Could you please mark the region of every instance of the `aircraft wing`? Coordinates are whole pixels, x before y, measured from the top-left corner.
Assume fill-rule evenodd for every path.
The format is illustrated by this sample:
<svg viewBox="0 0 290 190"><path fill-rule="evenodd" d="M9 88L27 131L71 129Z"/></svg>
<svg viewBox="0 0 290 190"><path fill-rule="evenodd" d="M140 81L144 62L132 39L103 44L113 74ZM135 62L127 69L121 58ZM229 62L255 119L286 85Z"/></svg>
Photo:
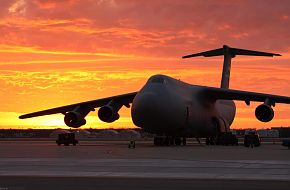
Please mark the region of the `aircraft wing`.
<svg viewBox="0 0 290 190"><path fill-rule="evenodd" d="M208 99L210 99L214 101L219 99L228 100L237 100L244 101L248 104L252 101L261 102L265 102L267 99L271 104L275 105L275 103L281 103L290 104L290 97L267 94L254 92L235 90L228 89L209 87L205 87L202 91L203 95Z"/></svg>
<svg viewBox="0 0 290 190"><path fill-rule="evenodd" d="M30 113L23 115L19 116L20 119L22 119L40 116L47 115L55 114L57 113L61 113L65 114L67 112L72 111L77 108L80 107L90 111L94 111L94 108L100 107L106 105L111 101L113 100L118 102L120 104L127 106L132 102L137 92L133 92L133 93L124 94L110 97L100 99L84 102L68 105L45 110L36 112Z"/></svg>

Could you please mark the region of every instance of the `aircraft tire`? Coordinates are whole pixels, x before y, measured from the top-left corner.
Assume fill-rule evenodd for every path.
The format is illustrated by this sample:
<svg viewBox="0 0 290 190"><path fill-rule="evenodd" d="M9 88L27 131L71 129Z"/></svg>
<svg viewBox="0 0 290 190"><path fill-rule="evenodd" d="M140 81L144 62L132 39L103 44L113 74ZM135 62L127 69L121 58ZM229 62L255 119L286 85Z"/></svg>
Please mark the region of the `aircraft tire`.
<svg viewBox="0 0 290 190"><path fill-rule="evenodd" d="M209 144L212 145L216 144L215 143L214 140L214 138L210 138L209 140Z"/></svg>
<svg viewBox="0 0 290 190"><path fill-rule="evenodd" d="M260 145L260 143L254 143L254 144L255 147L259 147Z"/></svg>
<svg viewBox="0 0 290 190"><path fill-rule="evenodd" d="M172 137L170 137L170 145L174 145L174 138Z"/></svg>
<svg viewBox="0 0 290 190"><path fill-rule="evenodd" d="M176 138L174 139L175 143L176 146L180 146L181 144L182 143L180 138Z"/></svg>
<svg viewBox="0 0 290 190"><path fill-rule="evenodd" d="M186 146L186 144L187 142L185 137L183 137L182 141L182 145L185 146Z"/></svg>
<svg viewBox="0 0 290 190"><path fill-rule="evenodd" d="M165 143L163 143L167 146L170 146L170 137L166 137L165 139Z"/></svg>
<svg viewBox="0 0 290 190"><path fill-rule="evenodd" d="M207 136L206 141L206 145L207 145L211 144L209 142L209 138Z"/></svg>
<svg viewBox="0 0 290 190"><path fill-rule="evenodd" d="M157 146L163 146L168 145L169 141L167 141L167 138L161 137L154 137L154 145Z"/></svg>
<svg viewBox="0 0 290 190"><path fill-rule="evenodd" d="M154 144L155 146L159 146L160 144L159 138L158 137L154 137Z"/></svg>

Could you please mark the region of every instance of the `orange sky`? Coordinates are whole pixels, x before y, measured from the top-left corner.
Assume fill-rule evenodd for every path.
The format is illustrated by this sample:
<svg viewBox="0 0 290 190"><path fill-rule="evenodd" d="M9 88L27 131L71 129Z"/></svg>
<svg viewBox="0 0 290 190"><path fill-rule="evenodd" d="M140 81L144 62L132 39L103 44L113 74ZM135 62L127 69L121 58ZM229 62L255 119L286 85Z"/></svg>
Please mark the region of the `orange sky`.
<svg viewBox="0 0 290 190"><path fill-rule="evenodd" d="M18 116L25 113L73 103L95 99L139 90L150 76L156 74L165 74L191 83L200 85L219 86L221 77L222 57L181 60L182 55L220 47L225 44L235 47L282 53L282 57L268 58L238 57L233 60L231 79L231 88L290 96L290 2L286 0L277 1L273 0L237 0L233 1L223 0L184 1L178 0L70 0L1 0L0 5L0 110L1 128L56 127L65 127L62 115L45 116L33 119L19 120ZM254 115L255 108L258 104L253 103L249 108L243 103L237 103L237 116L233 124L234 128L289 126L290 105L277 104L275 108L275 120L265 124L258 121ZM87 118L87 127L101 128L106 127L133 127L129 109L123 108L120 112L121 118L116 122L108 124L99 121L96 112L91 112Z"/></svg>

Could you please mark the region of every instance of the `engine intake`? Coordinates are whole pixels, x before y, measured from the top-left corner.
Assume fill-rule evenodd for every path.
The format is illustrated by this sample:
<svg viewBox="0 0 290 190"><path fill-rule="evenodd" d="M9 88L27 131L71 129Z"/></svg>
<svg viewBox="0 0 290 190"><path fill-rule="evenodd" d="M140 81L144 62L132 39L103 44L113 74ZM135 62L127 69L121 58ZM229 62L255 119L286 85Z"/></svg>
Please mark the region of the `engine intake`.
<svg viewBox="0 0 290 190"><path fill-rule="evenodd" d="M113 107L108 105L104 105L106 106L102 106L99 110L98 113L98 117L99 117L101 121L110 123L115 121L119 119L120 116L119 115L117 112L119 111L117 110Z"/></svg>
<svg viewBox="0 0 290 190"><path fill-rule="evenodd" d="M64 120L65 124L70 127L74 128L78 128L81 127L81 126L86 124L86 120L81 116L82 115L77 112L67 112L65 115Z"/></svg>
<svg viewBox="0 0 290 190"><path fill-rule="evenodd" d="M271 108L272 107L266 104L262 104L258 106L255 111L255 115L258 120L262 122L268 122L272 120L274 116L274 110Z"/></svg>

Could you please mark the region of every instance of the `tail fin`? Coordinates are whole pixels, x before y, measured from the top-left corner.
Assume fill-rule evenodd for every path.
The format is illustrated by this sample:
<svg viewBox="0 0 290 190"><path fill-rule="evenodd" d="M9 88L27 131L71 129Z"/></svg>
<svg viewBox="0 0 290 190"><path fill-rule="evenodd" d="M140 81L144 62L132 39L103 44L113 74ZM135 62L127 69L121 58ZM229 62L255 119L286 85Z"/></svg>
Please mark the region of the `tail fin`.
<svg viewBox="0 0 290 190"><path fill-rule="evenodd" d="M235 57L236 55L240 55L259 56L272 56L270 57L277 56L282 56L279 54L271 53L255 51L251 50L240 49L236 48L232 48L226 45L222 45L224 46L221 48L203 52L194 54L187 55L182 57L183 58L188 58L200 56L209 57L215 56L224 55L223 71L222 75L221 84L221 88L229 88L230 75L231 65L231 59Z"/></svg>

